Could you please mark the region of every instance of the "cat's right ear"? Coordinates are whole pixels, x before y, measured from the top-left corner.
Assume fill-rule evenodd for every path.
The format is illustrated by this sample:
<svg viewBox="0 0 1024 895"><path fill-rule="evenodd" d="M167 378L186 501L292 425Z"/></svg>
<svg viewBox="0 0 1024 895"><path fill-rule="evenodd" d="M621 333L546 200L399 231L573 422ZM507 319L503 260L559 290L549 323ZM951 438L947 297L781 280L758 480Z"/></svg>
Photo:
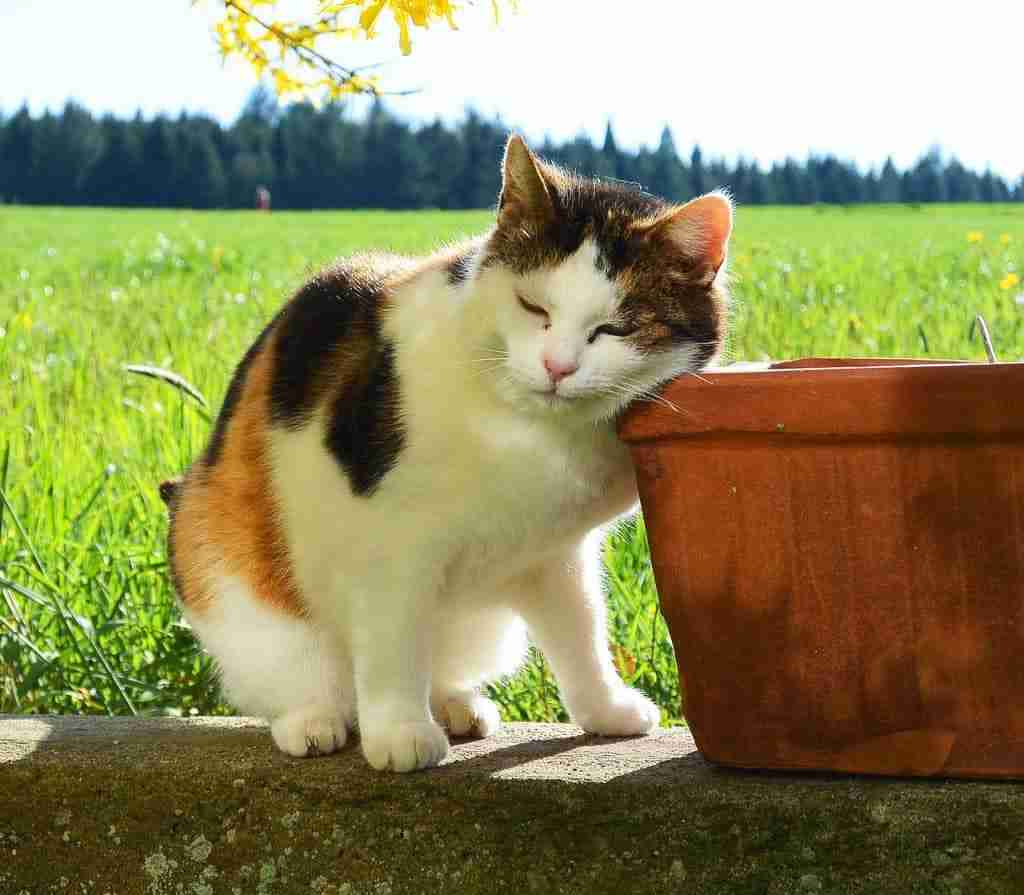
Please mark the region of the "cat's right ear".
<svg viewBox="0 0 1024 895"><path fill-rule="evenodd" d="M530 221L543 222L554 215L554 207L549 187L534 156L519 135L513 134L507 142L503 162L503 183L498 208L498 225L522 225Z"/></svg>

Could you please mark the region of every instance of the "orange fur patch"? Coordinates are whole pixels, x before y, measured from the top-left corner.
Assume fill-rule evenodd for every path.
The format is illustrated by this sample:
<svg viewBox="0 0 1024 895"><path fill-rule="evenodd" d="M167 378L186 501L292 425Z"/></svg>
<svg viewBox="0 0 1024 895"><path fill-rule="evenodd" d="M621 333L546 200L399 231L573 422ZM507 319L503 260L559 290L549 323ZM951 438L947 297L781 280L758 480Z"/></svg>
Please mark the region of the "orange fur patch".
<svg viewBox="0 0 1024 895"><path fill-rule="evenodd" d="M247 583L255 597L288 614L299 616L305 614L281 528L270 472L267 441L270 425L268 404L275 343L273 336L250 366L238 404L228 427L222 453L216 465L208 466L204 460L197 461L184 482L174 514L172 537L174 564L182 601L193 610L200 610L217 596L212 590L214 576L236 576Z"/></svg>

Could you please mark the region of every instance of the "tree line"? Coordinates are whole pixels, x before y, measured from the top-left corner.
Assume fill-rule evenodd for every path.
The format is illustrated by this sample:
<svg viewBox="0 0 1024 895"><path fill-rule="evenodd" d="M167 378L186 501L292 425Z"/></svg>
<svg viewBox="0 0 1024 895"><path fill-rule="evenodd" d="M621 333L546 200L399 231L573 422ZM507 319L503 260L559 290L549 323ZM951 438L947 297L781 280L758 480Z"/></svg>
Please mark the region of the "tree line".
<svg viewBox="0 0 1024 895"><path fill-rule="evenodd" d="M269 188L275 209L332 208L478 208L492 206L499 188L499 160L509 128L499 120L488 120L471 110L453 127L438 121L418 127L401 120L379 100L358 120L338 105L293 104L280 109L270 92L257 89L230 127L204 115L99 117L70 101L59 114L31 115L26 106L0 121L0 201L25 204L221 208L252 207L258 187ZM583 173L638 183L651 192L678 200L723 186L742 204L985 202L1024 201L1024 175L1013 185L988 170L978 173L933 149L904 171L889 159L879 170L862 171L853 163L828 154L776 162L766 169L741 157L733 163L705 157L698 147L681 156L669 127L664 127L657 147L628 151L618 146L610 123L599 147L586 134L559 144L548 139L534 147L541 155Z"/></svg>

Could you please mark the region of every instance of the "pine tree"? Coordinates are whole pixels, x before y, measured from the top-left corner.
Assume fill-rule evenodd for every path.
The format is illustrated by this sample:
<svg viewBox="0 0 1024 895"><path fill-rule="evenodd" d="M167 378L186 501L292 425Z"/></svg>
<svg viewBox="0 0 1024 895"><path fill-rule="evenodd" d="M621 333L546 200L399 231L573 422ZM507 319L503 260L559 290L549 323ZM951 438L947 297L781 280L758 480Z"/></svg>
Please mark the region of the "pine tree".
<svg viewBox="0 0 1024 895"><path fill-rule="evenodd" d="M99 126L102 137L102 145L95 163L85 176L83 186L83 200L90 204L97 205L129 206L141 204L140 197L144 192L142 153L141 141L131 122L122 121L108 115L101 119Z"/></svg>
<svg viewBox="0 0 1024 895"><path fill-rule="evenodd" d="M146 124L142 139L143 168L152 203L159 206L170 206L181 203L175 203L175 171L177 152L176 132L172 124L161 114Z"/></svg>
<svg viewBox="0 0 1024 895"><path fill-rule="evenodd" d="M689 174L690 184L689 194L694 195L702 195L714 187L709 182L709 178L704 165L702 153L699 146L695 145L691 153L690 162L690 170Z"/></svg>
<svg viewBox="0 0 1024 895"><path fill-rule="evenodd" d="M177 200L187 207L204 209L222 207L226 193L226 179L222 161L217 151L213 136L216 123L208 119L199 116L189 119L179 143L181 158Z"/></svg>
<svg viewBox="0 0 1024 895"><path fill-rule="evenodd" d="M894 164L891 155L886 160L879 176L878 195L878 201L885 203L891 203L903 201L901 177Z"/></svg>
<svg viewBox="0 0 1024 895"><path fill-rule="evenodd" d="M595 176L619 179L624 179L622 157L616 143L610 119L607 124L601 150L596 162L596 169L591 173Z"/></svg>
<svg viewBox="0 0 1024 895"><path fill-rule="evenodd" d="M677 202L690 198L692 192L676 149L674 138L669 126L665 124L661 133L658 146L652 156L649 188L651 192Z"/></svg>
<svg viewBox="0 0 1024 895"><path fill-rule="evenodd" d="M0 193L10 202L37 203L34 160L37 154L35 123L30 114L26 104L7 122L4 131L2 166L0 173Z"/></svg>
<svg viewBox="0 0 1024 895"><path fill-rule="evenodd" d="M970 202L977 201L979 197L978 185L975 177L954 157L949 160L944 173L948 201L955 202Z"/></svg>
<svg viewBox="0 0 1024 895"><path fill-rule="evenodd" d="M917 203L924 202L941 202L947 199L942 163L939 150L933 147L925 155L920 158L914 167L909 173L909 201Z"/></svg>
<svg viewBox="0 0 1024 895"><path fill-rule="evenodd" d="M417 191L417 205L432 208L454 208L458 191L458 183L466 167L466 148L456 133L446 128L440 119L436 119L433 123L419 130L415 136L419 154L430 175L422 178Z"/></svg>

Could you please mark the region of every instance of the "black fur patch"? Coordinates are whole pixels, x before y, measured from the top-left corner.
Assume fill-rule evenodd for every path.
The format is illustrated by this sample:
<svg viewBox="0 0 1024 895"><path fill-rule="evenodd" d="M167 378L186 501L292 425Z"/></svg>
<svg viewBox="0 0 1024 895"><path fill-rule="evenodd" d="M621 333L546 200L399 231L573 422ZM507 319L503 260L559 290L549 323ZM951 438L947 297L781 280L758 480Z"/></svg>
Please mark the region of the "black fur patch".
<svg viewBox="0 0 1024 895"><path fill-rule="evenodd" d="M405 441L399 413L400 396L392 346L381 338L379 308L386 299L384 283L365 267L355 271L338 265L318 274L298 292L283 313L275 345L275 360L271 386L271 423L289 429L300 429L308 423L315 408L328 400L329 406L324 445L345 471L355 494L369 497L394 465Z"/></svg>
<svg viewBox="0 0 1024 895"><path fill-rule="evenodd" d="M161 498L166 505L170 506L173 500L175 500L182 483L181 477L173 479L168 479L161 482L158 488L158 492Z"/></svg>
<svg viewBox="0 0 1024 895"><path fill-rule="evenodd" d="M464 252L456 255L449 260L445 267L448 284L451 286L457 286L461 285L467 281L469 277L469 268L472 257L471 252Z"/></svg>
<svg viewBox="0 0 1024 895"><path fill-rule="evenodd" d="M339 394L331 408L329 427L324 440L327 448L348 474L353 492L361 496L370 496L394 465L404 445L404 431L400 417L400 395L395 363L394 347L389 342L381 342L374 351L365 378Z"/></svg>
<svg viewBox="0 0 1024 895"><path fill-rule="evenodd" d="M270 393L272 423L293 429L302 428L321 399L325 368L338 348L348 339L361 336L373 339L378 335L377 305L383 291L381 285L356 276L338 265L321 272L303 286L282 312L275 349L275 360Z"/></svg>
<svg viewBox="0 0 1024 895"><path fill-rule="evenodd" d="M248 370L259 354L276 322L276 319L266 326L248 350L234 372L215 424L204 458L205 465L211 467L217 464L223 449L227 429L241 396Z"/></svg>

